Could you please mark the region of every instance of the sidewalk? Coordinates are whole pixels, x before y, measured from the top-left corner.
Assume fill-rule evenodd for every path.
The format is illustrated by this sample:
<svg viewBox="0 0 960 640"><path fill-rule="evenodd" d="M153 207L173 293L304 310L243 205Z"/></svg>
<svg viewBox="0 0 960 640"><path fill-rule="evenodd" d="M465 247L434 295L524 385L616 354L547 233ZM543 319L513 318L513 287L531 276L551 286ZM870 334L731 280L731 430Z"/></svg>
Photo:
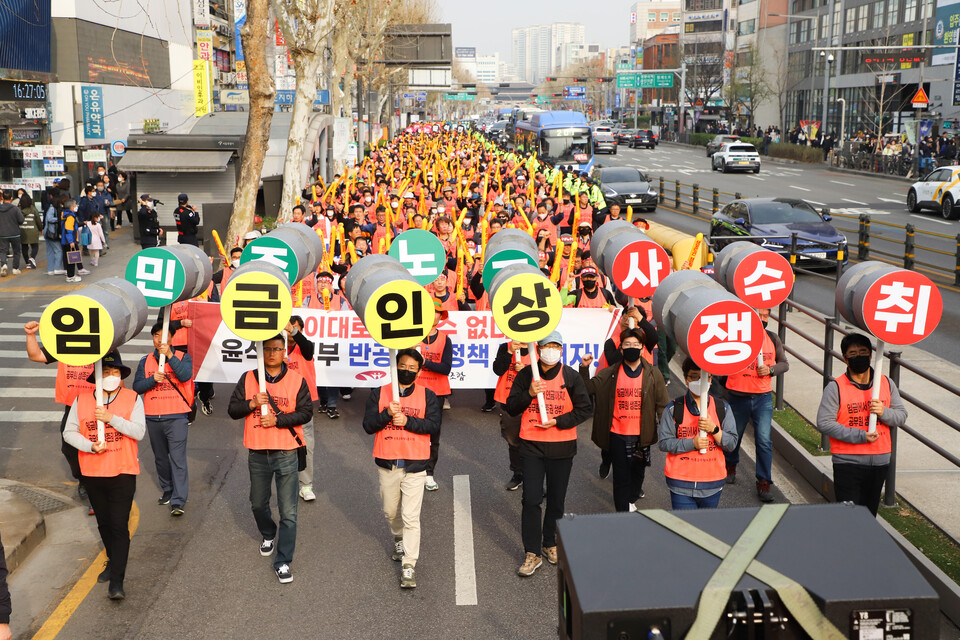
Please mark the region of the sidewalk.
<svg viewBox="0 0 960 640"><path fill-rule="evenodd" d="M956 507L960 483L960 469L916 439L901 430L898 434L896 491L907 501L955 540L960 541L960 511ZM820 374L788 354L791 366L784 378L784 400L810 422L814 424L821 396L822 380ZM933 384L902 368L900 389L949 416L960 415L960 397L951 396ZM960 434L910 403L903 401L910 415L907 424L952 454L960 456ZM960 366L913 347L888 347L886 351L901 351L904 360L937 378L953 383L960 378ZM819 366L822 362L822 350L788 329L785 344ZM791 312L786 321L819 341L823 340L824 326L800 312ZM832 476L831 456L819 456L815 460L825 472ZM844 363L834 360L834 377L843 373ZM841 335L837 334L835 350L839 351ZM889 374L888 361L884 359L884 373ZM845 329L852 329L844 323Z"/></svg>

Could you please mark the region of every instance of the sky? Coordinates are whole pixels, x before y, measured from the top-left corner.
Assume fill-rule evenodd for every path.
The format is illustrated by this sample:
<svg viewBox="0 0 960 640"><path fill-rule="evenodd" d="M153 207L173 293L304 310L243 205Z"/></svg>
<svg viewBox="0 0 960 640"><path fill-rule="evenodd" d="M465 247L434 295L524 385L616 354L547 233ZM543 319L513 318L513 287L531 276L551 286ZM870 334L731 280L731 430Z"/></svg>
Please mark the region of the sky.
<svg viewBox="0 0 960 640"><path fill-rule="evenodd" d="M629 13L635 0L487 0L479 2L468 0L437 0L442 22L452 24L453 47L477 47L477 55L488 55L499 51L501 61L510 62L511 48L510 44L511 30L515 28L558 22L578 22L585 25L585 38L587 43L599 43L603 49L629 44Z"/></svg>

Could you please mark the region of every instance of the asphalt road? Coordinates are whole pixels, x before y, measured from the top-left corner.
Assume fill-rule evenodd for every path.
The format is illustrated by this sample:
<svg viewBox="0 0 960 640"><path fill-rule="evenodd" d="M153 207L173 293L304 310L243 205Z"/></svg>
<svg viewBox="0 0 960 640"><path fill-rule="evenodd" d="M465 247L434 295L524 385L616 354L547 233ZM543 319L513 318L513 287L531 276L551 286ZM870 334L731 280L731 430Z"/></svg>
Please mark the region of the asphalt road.
<svg viewBox="0 0 960 640"><path fill-rule="evenodd" d="M916 259L940 265L941 272L955 268L956 236L960 231L960 221L946 221L934 213L909 214L904 203L909 183L899 180L843 173L800 164L762 163L760 174L713 172L704 149L682 145L662 144L653 150L621 147L616 155L599 155L594 161L604 166L628 166L640 169L649 175L655 186L660 175L665 179L666 202L652 214L642 214L653 220L690 233L708 233L712 188L731 194L739 192L744 197L800 197L818 208L828 207L831 212L858 216L864 213L871 215L871 248L902 256L904 231L900 228L885 226L879 222L902 226L913 224L916 229L949 236L949 239L917 234L917 246L930 246L952 254L946 256L918 250ZM917 346L933 354L955 361L960 357L960 289L941 285L944 302L943 316L937 331ZM800 274L795 285L795 300L828 315L834 314L835 272L826 271L819 276ZM677 179L684 185L700 184L700 215L693 215L687 207L673 210L674 183ZM847 236L852 258L856 258L857 221L837 216L832 223ZM683 201L690 203L689 187L682 187ZM721 203L732 200L731 196L721 196ZM946 282L941 278L934 278L939 285Z"/></svg>

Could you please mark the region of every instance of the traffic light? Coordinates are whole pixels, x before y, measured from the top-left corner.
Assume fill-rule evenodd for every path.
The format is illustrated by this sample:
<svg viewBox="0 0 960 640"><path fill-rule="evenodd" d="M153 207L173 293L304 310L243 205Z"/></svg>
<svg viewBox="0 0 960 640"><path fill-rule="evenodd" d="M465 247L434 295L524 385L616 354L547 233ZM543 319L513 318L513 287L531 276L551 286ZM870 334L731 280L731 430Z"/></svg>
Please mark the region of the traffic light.
<svg viewBox="0 0 960 640"><path fill-rule="evenodd" d="M546 77L545 80L547 82L553 82L557 80L557 78L555 77Z"/></svg>
<svg viewBox="0 0 960 640"><path fill-rule="evenodd" d="M598 83L608 83L613 81L613 77L599 77L596 79Z"/></svg>
<svg viewBox="0 0 960 640"><path fill-rule="evenodd" d="M587 78L577 77L573 79L573 82L578 83L583 83L587 81Z"/></svg>
<svg viewBox="0 0 960 640"><path fill-rule="evenodd" d="M554 93L550 95L553 97L563 97L563 93Z"/></svg>

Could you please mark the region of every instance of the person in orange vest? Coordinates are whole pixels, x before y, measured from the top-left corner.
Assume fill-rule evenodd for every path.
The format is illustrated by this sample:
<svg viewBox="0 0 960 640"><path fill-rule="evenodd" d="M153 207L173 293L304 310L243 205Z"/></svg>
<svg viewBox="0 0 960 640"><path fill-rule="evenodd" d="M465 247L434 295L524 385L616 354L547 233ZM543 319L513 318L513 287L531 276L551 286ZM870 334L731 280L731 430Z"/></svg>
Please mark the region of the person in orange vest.
<svg viewBox="0 0 960 640"><path fill-rule="evenodd" d="M538 364L541 380L533 381L532 364L525 367L516 375L506 402L506 411L512 416L520 416L520 452L523 463L523 485L521 527L525 558L518 571L518 575L529 578L542 564L542 554L550 564L557 564L556 521L563 515L565 498L574 457L577 450L577 426L592 415L593 406L582 379L577 371L562 363L563 338L559 332L554 331L538 343ZM538 393L543 393L546 407L547 421L543 422L539 413ZM540 510L545 496L546 500L545 513Z"/></svg>
<svg viewBox="0 0 960 640"><path fill-rule="evenodd" d="M86 381L94 369L94 365L80 366L71 366L57 361L36 339L40 324L36 321L31 321L24 324L28 358L32 361L46 364L57 363L55 389L55 403L65 405L60 425L60 433L63 433L71 407L79 394L94 390L94 385ZM77 449L69 445L61 439L61 452L68 464L73 478L78 481L78 496L83 500L87 499L87 493L82 481Z"/></svg>
<svg viewBox="0 0 960 640"><path fill-rule="evenodd" d="M96 516L99 531L107 556L107 562L96 580L100 583L109 582L108 597L114 600L125 599L124 582L130 546L128 522L136 487L136 477L140 471L138 459L138 443L144 436L146 429L143 400L133 390L124 388L123 381L132 371L123 364L119 352L113 351L102 357L103 406L97 406L93 392L85 392L78 395L71 407L62 437L65 442L77 450L83 482ZM98 421L104 422L104 439L98 441ZM92 372L86 381L93 383L95 378Z"/></svg>
<svg viewBox="0 0 960 640"><path fill-rule="evenodd" d="M703 415L700 399L701 384L711 384L709 373L705 377L697 364L688 356L681 365L687 390L683 395L667 405L661 416L658 431L659 449L667 454L665 464L666 483L670 492L672 510L717 508L726 480L724 451L732 451L737 443L736 423L728 404L718 397L708 396L707 415Z"/></svg>
<svg viewBox="0 0 960 640"><path fill-rule="evenodd" d="M868 336L853 332L842 339L840 349L848 370L824 388L817 415L816 429L830 437L836 501L865 506L876 517L891 458L892 448L890 428L905 425L908 416L895 383L885 375L881 381L879 400L871 400L875 372L871 366L873 346ZM869 414L877 415L876 431L869 432Z"/></svg>
<svg viewBox="0 0 960 640"><path fill-rule="evenodd" d="M233 271L239 268L243 249L239 247L233 247L229 253L229 261L223 260L223 265L221 270L213 274L212 278L213 290L210 295L209 302L219 302L222 296L223 290L226 286Z"/></svg>
<svg viewBox="0 0 960 640"><path fill-rule="evenodd" d="M316 402L319 398L318 389L316 385L316 371L314 365L315 344L303 334L304 322L300 316L293 316L285 329L289 338L287 344L287 365L289 369L298 373L303 376L307 384L312 402ZM316 496L313 490L315 437L313 412L311 411L311 419L303 425L304 439L306 446L306 464L304 470L299 472L299 496L306 502L314 501Z"/></svg>
<svg viewBox="0 0 960 640"><path fill-rule="evenodd" d="M250 499L253 515L262 538L259 548L261 555L267 557L277 551L272 565L280 583L292 583L291 565L296 544L299 459L298 448L305 446L302 426L312 418L312 405L306 381L300 374L289 369L284 360L286 352L284 336L278 335L263 342L266 393L260 393L257 370L246 371L238 381L228 406L228 415L235 420L244 419L244 446L249 450L248 465L251 486ZM270 507L271 485L276 482L279 517L279 526L273 519ZM268 410L262 415L264 405Z"/></svg>
<svg viewBox="0 0 960 640"><path fill-rule="evenodd" d="M611 307L615 305L613 294L608 290L599 286L599 275L595 266L584 266L580 271L579 275L581 283L581 287L570 292L574 302L570 305L574 308L600 308Z"/></svg>
<svg viewBox="0 0 960 640"><path fill-rule="evenodd" d="M592 438L602 451L608 451L608 458L613 468L613 495L616 511L636 511L636 500L645 497L643 486L646 467L650 465L650 446L656 443L658 426L664 408L669 400L662 376L642 355L649 338L643 329L628 329L620 333L620 353L616 363L598 371L592 379L589 368L594 356L588 353L581 358L580 374L595 403Z"/></svg>
<svg viewBox="0 0 960 640"><path fill-rule="evenodd" d="M758 309L757 312L765 329L762 351L763 365L759 367L756 359L745 369L737 374L728 376L726 382L727 398L737 424L738 442L734 450L725 454L727 475L727 484L734 484L736 480L736 469L739 459L741 441L748 422L753 424L756 453L756 488L760 501L766 503L775 501L771 491L773 446L771 436L773 404L772 397L772 381L774 377L787 372L790 365L781 341L776 333L766 329L769 319L769 309Z"/></svg>
<svg viewBox="0 0 960 640"><path fill-rule="evenodd" d="M162 323L156 323L151 330L155 350L140 360L132 387L134 391L142 395L148 432L155 459L158 481L162 493L157 505L170 505L171 516L183 516L189 490L187 456L188 418L194 400L194 384L192 380L192 361L189 353L172 351L170 344L162 342ZM166 355L165 371L159 371L160 354ZM169 341L177 330L171 329L168 334Z"/></svg>
<svg viewBox="0 0 960 640"><path fill-rule="evenodd" d="M381 387L372 389L367 401L362 425L365 431L376 436L373 449L373 456L378 469L380 491L384 513L394 538L392 559L401 563L401 588L416 588L415 567L419 557L421 533L420 516L431 450L430 441L440 433L442 418L441 404L433 391L416 382L424 361L423 357L416 349L402 349L397 354L397 372L400 402L392 401L392 382Z"/></svg>
<svg viewBox="0 0 960 640"><path fill-rule="evenodd" d="M452 367L453 344L446 334L438 330L438 325L447 319L449 313L442 308L438 300L434 299L435 314L431 330L417 348L424 358L423 369L419 376L420 384L434 392L441 401L443 410L449 410L451 406L449 400L451 393L449 381L449 374ZM433 474L438 460L440 432L431 438L431 454L427 468L426 491L436 491L439 487Z"/></svg>
<svg viewBox="0 0 960 640"><path fill-rule="evenodd" d="M519 372L530 363L527 345L512 340L500 345L492 367L494 374L499 377L494 393L494 400L501 405L500 422L501 435L508 445L509 459L509 467L512 475L506 486L507 491L515 491L523 485L523 466L520 451L520 436L521 416L511 416L506 410L505 405L514 380Z"/></svg>
<svg viewBox="0 0 960 640"><path fill-rule="evenodd" d="M469 310L465 303L460 303L456 295L455 288L448 286L452 276L455 282L455 272L451 272L449 269L443 268L440 272L435 281L429 284L425 287L434 299L440 302L442 309L448 311Z"/></svg>

